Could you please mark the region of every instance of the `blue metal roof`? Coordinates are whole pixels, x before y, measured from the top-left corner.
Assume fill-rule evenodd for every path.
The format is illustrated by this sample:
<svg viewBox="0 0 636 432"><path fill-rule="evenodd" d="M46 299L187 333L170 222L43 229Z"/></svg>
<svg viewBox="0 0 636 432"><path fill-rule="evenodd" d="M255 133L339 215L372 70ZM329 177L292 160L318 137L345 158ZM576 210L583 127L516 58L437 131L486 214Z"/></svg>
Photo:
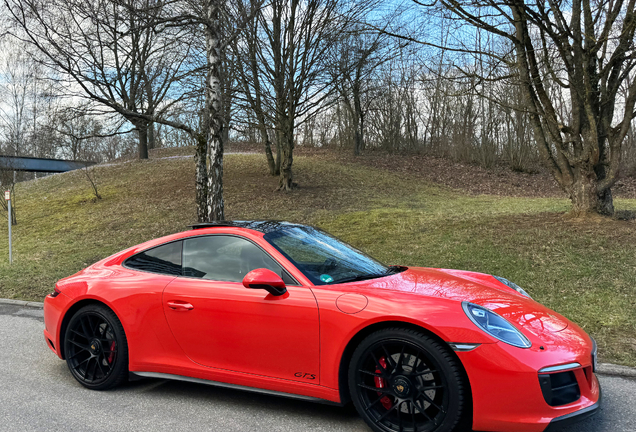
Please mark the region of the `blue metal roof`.
<svg viewBox="0 0 636 432"><path fill-rule="evenodd" d="M20 171L39 172L49 172L54 173L65 172L82 168L95 164L95 162L85 161L73 161L56 159L52 159L28 157L0 156L0 170Z"/></svg>

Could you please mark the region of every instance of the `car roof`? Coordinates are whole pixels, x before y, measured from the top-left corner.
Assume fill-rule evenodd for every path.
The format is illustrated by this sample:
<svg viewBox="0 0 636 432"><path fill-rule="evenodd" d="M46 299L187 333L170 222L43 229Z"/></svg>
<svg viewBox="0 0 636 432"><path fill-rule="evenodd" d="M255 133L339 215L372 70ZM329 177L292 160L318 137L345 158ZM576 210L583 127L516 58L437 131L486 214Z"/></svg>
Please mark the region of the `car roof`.
<svg viewBox="0 0 636 432"><path fill-rule="evenodd" d="M220 221L196 223L189 226L193 229L198 229L218 227L232 227L249 229L261 232L265 234L285 228L301 227L306 229L306 225L282 221L271 220L257 221L249 221L235 220L233 221Z"/></svg>

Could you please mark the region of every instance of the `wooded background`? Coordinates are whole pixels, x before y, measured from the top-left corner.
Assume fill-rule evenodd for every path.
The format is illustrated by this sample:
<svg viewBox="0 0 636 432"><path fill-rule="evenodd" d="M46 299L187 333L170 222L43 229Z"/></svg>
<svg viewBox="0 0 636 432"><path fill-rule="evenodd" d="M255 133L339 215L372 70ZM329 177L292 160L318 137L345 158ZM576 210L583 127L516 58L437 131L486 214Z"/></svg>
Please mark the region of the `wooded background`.
<svg viewBox="0 0 636 432"><path fill-rule="evenodd" d="M333 0L4 0L0 33L0 154L89 160L101 162L136 153L139 158L148 158L148 149L196 145L198 219L223 219L223 148L229 142L263 146L270 174L280 177L279 190L290 191L296 186L293 176L293 151L296 146L335 148L359 155L371 151L426 154L488 167L504 164L513 170L531 172L547 168L571 200L573 214L613 214L611 188L620 176L636 175L636 97L635 0L530 1L516 0L444 0L426 4L420 1ZM5 172L0 180L5 188L21 177Z"/></svg>

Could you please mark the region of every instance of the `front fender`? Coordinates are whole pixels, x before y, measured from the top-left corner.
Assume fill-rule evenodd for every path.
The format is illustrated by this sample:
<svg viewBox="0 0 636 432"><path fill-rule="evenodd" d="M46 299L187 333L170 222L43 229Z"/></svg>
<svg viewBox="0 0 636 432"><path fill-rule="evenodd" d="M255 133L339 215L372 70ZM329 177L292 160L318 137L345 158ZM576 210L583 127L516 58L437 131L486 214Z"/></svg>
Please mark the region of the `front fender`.
<svg viewBox="0 0 636 432"><path fill-rule="evenodd" d="M364 310L354 313L345 313L337 307L336 302L343 292L319 287L311 287L318 301L320 313L321 367L321 384L334 389L339 389L339 374L341 361L351 342L358 342L360 334L366 334L366 330L382 323L404 324L421 328L446 342L456 342L480 344L496 343L496 340L477 328L464 313L460 302L447 299L440 299L407 293L389 292L371 293L360 290L354 294L364 296L369 300Z"/></svg>

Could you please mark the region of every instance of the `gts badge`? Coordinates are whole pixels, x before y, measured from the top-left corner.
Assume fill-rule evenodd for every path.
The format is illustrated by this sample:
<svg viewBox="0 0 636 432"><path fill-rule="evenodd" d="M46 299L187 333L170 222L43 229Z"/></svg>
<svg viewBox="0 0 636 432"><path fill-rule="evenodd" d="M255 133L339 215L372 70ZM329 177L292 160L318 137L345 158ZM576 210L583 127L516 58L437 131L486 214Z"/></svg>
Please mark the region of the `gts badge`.
<svg viewBox="0 0 636 432"><path fill-rule="evenodd" d="M306 373L300 372L296 372L294 375L295 377L307 379L311 380L315 380L316 378L315 374Z"/></svg>

